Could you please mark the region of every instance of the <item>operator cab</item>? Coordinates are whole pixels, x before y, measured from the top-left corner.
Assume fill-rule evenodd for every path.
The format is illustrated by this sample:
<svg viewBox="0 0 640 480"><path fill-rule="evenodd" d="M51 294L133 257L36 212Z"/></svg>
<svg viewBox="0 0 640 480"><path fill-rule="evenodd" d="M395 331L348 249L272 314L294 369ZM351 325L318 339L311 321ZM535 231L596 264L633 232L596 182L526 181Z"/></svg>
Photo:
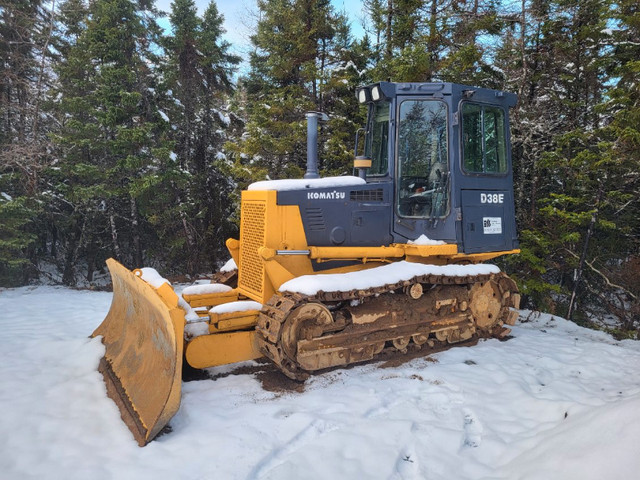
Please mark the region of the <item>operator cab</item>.
<svg viewBox="0 0 640 480"><path fill-rule="evenodd" d="M516 236L509 126L509 108L515 106L517 97L510 93L449 83L397 83L381 82L358 89L356 94L360 103L367 105L368 115L363 145L356 145L356 154L363 151L364 155L356 157L355 165L368 185L377 185L390 192L392 206L390 233L394 243L429 239L458 244L460 252L473 253L511 250L518 247Z"/></svg>

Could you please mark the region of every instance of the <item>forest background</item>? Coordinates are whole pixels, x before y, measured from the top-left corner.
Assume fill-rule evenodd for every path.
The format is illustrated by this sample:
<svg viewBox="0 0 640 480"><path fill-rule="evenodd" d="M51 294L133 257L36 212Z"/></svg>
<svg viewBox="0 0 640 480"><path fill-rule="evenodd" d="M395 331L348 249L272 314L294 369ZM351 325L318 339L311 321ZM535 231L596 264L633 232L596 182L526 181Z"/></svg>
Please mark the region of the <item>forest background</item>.
<svg viewBox="0 0 640 480"><path fill-rule="evenodd" d="M223 240L238 233L238 193L254 180L301 177L306 161L305 111L325 111L331 118L321 131L321 175L351 174L355 131L364 124L365 111L355 102L355 87L376 81L450 81L516 92L520 99L512 114L512 130L516 211L522 253L500 263L520 284L525 307L543 309L591 326L598 317L601 326L621 336L636 336L640 321L640 7L636 0L424 0L364 0L365 35L353 36L347 13L338 11L329 0L257 0L250 51L241 59L223 38L223 20L214 1L199 15L193 0L173 0L168 16L171 28L161 28L154 0L0 0L0 287L46 281L74 286L90 286L105 276L104 260L113 255L129 267L154 266L166 276L214 271L228 257Z"/></svg>

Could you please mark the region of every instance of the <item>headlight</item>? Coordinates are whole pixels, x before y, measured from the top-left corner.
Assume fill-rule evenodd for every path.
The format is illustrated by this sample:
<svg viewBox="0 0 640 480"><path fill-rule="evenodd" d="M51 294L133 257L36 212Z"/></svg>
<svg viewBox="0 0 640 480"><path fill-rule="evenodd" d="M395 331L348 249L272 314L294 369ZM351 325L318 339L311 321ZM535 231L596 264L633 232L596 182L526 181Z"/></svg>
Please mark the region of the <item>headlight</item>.
<svg viewBox="0 0 640 480"><path fill-rule="evenodd" d="M379 85L377 85L373 87L371 91L371 96L373 100L373 101L377 101L381 99L382 97L381 91Z"/></svg>
<svg viewBox="0 0 640 480"><path fill-rule="evenodd" d="M362 104L366 103L369 99L369 93L368 89L364 88L363 88L357 91L357 97L358 101Z"/></svg>

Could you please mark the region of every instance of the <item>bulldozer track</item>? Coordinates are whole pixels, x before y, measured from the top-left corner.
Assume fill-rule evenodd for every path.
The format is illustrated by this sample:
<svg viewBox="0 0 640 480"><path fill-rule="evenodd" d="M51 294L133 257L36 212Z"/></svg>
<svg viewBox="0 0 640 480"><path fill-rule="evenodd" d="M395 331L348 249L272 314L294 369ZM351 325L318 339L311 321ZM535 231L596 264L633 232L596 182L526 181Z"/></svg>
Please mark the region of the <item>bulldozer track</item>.
<svg viewBox="0 0 640 480"><path fill-rule="evenodd" d="M257 323L258 341L263 354L274 362L283 373L294 380L303 381L314 371L372 360L383 351L406 352L409 347L425 349L425 353L474 338L504 337L510 330L502 325L514 323L518 314L510 308L518 308L520 297L515 282L502 272L497 274L459 277L442 275L417 276L412 279L369 289L334 292L319 292L313 296L286 292L274 295L261 310Z"/></svg>

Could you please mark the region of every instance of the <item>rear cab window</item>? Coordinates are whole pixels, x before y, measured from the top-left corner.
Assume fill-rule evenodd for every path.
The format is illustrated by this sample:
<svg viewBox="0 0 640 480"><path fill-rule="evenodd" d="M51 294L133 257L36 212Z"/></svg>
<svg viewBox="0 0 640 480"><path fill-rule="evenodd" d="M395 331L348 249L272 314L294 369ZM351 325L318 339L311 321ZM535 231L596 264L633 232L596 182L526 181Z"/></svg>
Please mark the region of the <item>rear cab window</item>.
<svg viewBox="0 0 640 480"><path fill-rule="evenodd" d="M503 109L496 106L464 102L462 106L462 149L463 153L462 164L464 173L475 174L498 175L508 173L506 133L506 117Z"/></svg>

